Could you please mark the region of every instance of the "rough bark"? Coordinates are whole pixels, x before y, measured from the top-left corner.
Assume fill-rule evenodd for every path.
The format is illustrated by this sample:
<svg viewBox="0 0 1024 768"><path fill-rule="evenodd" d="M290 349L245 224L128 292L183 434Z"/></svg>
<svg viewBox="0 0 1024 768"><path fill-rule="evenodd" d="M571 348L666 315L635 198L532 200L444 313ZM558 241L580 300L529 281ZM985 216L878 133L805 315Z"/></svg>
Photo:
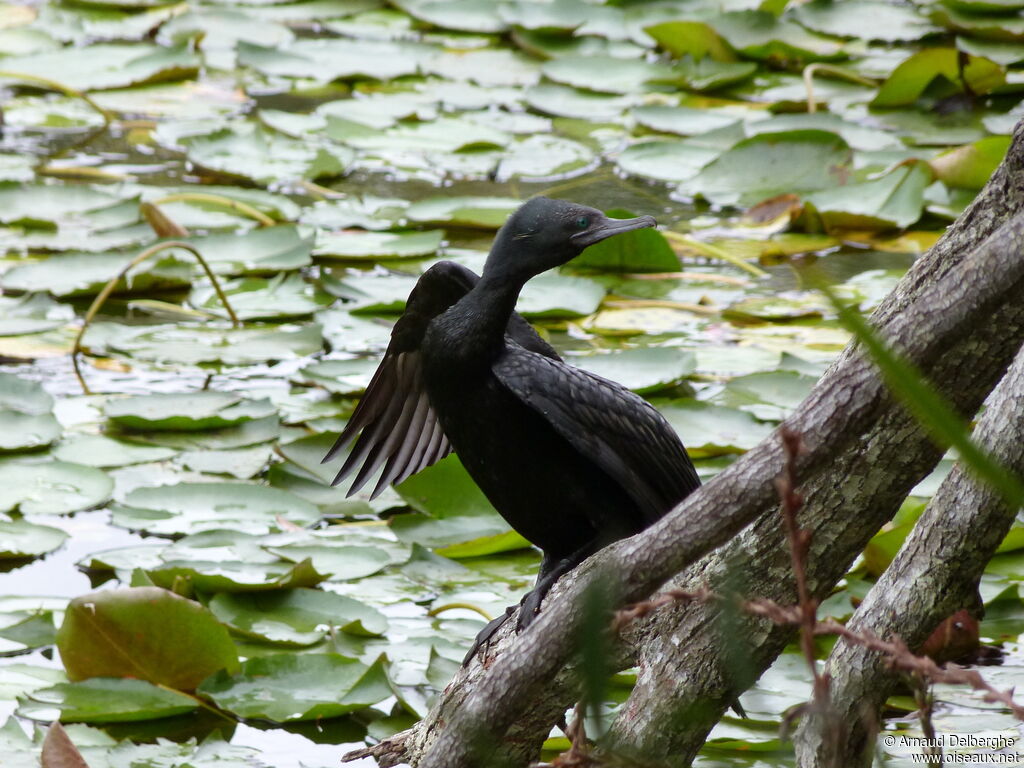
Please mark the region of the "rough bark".
<svg viewBox="0 0 1024 768"><path fill-rule="evenodd" d="M1018 512L989 487L978 481L958 463L939 489L891 565L872 588L848 626L857 631L868 630L882 637L900 637L912 648L920 646L940 622L961 608L971 606L976 596L977 582ZM878 655L840 640L829 657L827 668L832 677L829 700L837 716L827 725L829 736L824 736L825 723L821 715L812 715L801 726L796 739L800 768L826 768L830 766L871 766L875 732L881 706L896 687L897 679ZM1005 467L1024 474L1024 346L992 395L975 431L975 440Z"/></svg>
<svg viewBox="0 0 1024 768"><path fill-rule="evenodd" d="M792 636L793 630L744 616L729 617L725 629L716 629L717 607L692 604L665 612L653 620L641 657L641 671L637 685L611 733L617 746L674 764L687 765L729 703L769 665ZM874 533L890 519L913 486L934 466L941 454L907 412L889 397L879 401L873 428L834 445L834 462L819 472L801 471L801 482L806 501L800 524L814 532L808 575L817 598L825 597ZM950 302L969 300L964 296L936 295L935 288L958 279L972 284L979 272L1001 263L1020 266L1022 261L1019 223L1024 209L1024 132L1019 125L1009 155L984 191L925 258L919 260L875 314L872 321L894 342L899 338L900 319L920 311L934 318L952 309ZM1024 312L1019 285L1002 306L949 336L951 344L935 359L917 362L964 417L971 417L1000 377L1024 338ZM737 541L684 572L672 585L684 588L707 582L739 590L745 596L794 603L795 589L777 511L769 508ZM847 369L861 355L857 347L849 347L826 375L826 379ZM950 332L950 317L916 328L921 335Z"/></svg>
<svg viewBox="0 0 1024 768"><path fill-rule="evenodd" d="M576 695L570 671L581 619L574 607L600 572L611 576L610 602L616 606L647 597L665 581L717 547L732 542L729 551L740 556L752 588L768 595L789 574L778 534L772 480L783 466L778 440L771 438L746 454L651 529L602 551L557 585L531 629L518 638L500 637L483 668L476 663L460 673L422 724L375 750L383 766L405 761L422 766L522 765L535 756L541 740ZM1017 255L1024 238L1024 216L1010 217L1024 199L1024 139L1017 135L1007 161L982 195L991 205L983 209L976 204L940 243L916 265L874 318L894 348L934 376L965 414L973 412L1008 364L1007 343L1018 347L1024 335L1024 309L1015 306L1024 286L1024 265ZM892 503L933 465L939 454L904 411L893 403L870 363L855 348L847 350L786 423L803 437L807 452L798 462L800 477L815 479L802 524L815 530L812 580L819 592L842 575L858 544L890 516ZM641 682L614 731L620 742L640 746L649 757L666 756L683 763L696 748L724 707L780 650L786 633L756 622L729 635L744 638L750 663L745 677L735 675L713 631L715 612L701 608L660 617L639 630L648 640ZM690 578L727 573L720 555L690 569ZM655 674L651 662L671 665L675 675ZM756 519L756 528L739 540L736 535ZM672 646L675 641L689 649L684 655ZM883 512L861 507L878 503ZM623 664L629 654L618 647Z"/></svg>

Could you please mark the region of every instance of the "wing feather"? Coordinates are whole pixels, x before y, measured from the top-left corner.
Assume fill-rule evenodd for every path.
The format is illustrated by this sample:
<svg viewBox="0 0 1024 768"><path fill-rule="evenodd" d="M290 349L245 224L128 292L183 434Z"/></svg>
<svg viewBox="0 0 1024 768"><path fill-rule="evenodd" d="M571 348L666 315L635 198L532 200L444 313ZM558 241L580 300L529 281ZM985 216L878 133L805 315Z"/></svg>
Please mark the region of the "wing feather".
<svg viewBox="0 0 1024 768"><path fill-rule="evenodd" d="M674 429L649 402L618 384L560 361L551 359L511 344L493 369L503 386L547 420L550 425L578 451L593 461L616 480L637 502L644 515L643 524L648 526L700 485L695 469Z"/></svg>
<svg viewBox="0 0 1024 768"><path fill-rule="evenodd" d="M475 273L455 263L442 261L425 271L410 294L403 314L395 324L388 347L364 394L338 439L323 461L330 461L351 443L352 448L332 484L336 485L353 473L357 473L347 495L355 493L380 469L381 474L371 494L373 499L389 485L398 483L449 454L452 448L430 404L423 386L420 347L430 321L445 311L473 288L479 279ZM559 356L520 315L514 313L507 324L507 339L542 357L557 360Z"/></svg>

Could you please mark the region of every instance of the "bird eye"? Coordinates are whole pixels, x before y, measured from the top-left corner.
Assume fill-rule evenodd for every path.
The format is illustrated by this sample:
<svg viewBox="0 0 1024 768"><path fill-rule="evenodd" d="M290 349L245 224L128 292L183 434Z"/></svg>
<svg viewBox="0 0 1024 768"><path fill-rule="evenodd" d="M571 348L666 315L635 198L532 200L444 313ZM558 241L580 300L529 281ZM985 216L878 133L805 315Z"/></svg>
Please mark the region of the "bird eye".
<svg viewBox="0 0 1024 768"><path fill-rule="evenodd" d="M577 218L575 222L576 226L580 229L586 229L589 225L590 221L588 217L582 216Z"/></svg>

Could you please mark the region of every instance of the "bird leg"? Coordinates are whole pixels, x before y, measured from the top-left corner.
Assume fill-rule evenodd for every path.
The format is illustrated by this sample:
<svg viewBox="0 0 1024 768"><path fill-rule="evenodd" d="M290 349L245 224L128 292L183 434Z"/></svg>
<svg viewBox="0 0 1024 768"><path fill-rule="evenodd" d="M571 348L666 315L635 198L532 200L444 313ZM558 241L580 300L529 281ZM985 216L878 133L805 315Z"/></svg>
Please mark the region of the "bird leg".
<svg viewBox="0 0 1024 768"><path fill-rule="evenodd" d="M561 558L554 558L546 554L542 561L534 589L524 595L519 604L519 613L516 623L517 633L529 626L538 612L544 598L559 578L587 558L601 546L596 543L590 543L568 556ZM486 645L498 630L509 618L518 606L508 606L503 614L492 620L478 633L471 648L463 660L462 666L466 666L482 647Z"/></svg>
<svg viewBox="0 0 1024 768"><path fill-rule="evenodd" d="M521 601L519 614L516 623L517 632L524 630L532 623L541 606L542 601L560 577L573 569L602 546L596 542L590 542L568 556L560 558L554 558L546 553L542 562L535 587Z"/></svg>

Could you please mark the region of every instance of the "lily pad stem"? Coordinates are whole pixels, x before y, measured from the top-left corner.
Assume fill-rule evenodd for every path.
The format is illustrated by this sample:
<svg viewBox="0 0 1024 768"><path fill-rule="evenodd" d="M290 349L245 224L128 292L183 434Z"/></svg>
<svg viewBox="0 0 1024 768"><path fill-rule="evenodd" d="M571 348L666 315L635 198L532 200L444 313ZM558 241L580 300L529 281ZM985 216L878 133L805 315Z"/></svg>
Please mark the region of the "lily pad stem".
<svg viewBox="0 0 1024 768"><path fill-rule="evenodd" d="M663 229L662 233L669 241L696 251L700 254L727 262L757 277L767 277L768 273L744 260L722 249L710 244L701 242L687 235Z"/></svg>
<svg viewBox="0 0 1024 768"><path fill-rule="evenodd" d="M228 208L256 221L262 226L274 226L276 222L270 217L254 207L242 202L225 196L206 193L191 193L179 193L166 196L153 202L154 205L159 205L164 203L180 201L189 202L204 202Z"/></svg>
<svg viewBox="0 0 1024 768"><path fill-rule="evenodd" d="M449 610L462 609L469 610L479 614L488 621L495 618L482 608L474 604L462 602L455 602L441 605L434 608L428 611L427 615L432 617Z"/></svg>
<svg viewBox="0 0 1024 768"><path fill-rule="evenodd" d="M808 65L803 71L803 78L807 94L807 113L814 113L818 110L813 88L813 78L816 73L821 72L845 79L855 83L871 87L877 87L877 82L859 75L847 69L823 63L819 62Z"/></svg>
<svg viewBox="0 0 1024 768"><path fill-rule="evenodd" d="M121 269L119 273L110 279L93 301L84 318L82 326L76 337L71 353L74 372L84 395L92 394L85 381L78 362L82 339L92 321L121 279L133 268L159 252L172 248L177 248L185 250L192 254L203 268L220 300L228 314L234 328L238 328L241 324L222 289L220 284L207 262L194 246L179 240L170 240L155 244L145 249Z"/></svg>
<svg viewBox="0 0 1024 768"><path fill-rule="evenodd" d="M0 70L0 78L13 79L40 86L62 93L67 96L79 99L95 111L103 118L104 128L109 126L113 119L113 114L101 106L85 93L54 80L40 76L12 71Z"/></svg>

